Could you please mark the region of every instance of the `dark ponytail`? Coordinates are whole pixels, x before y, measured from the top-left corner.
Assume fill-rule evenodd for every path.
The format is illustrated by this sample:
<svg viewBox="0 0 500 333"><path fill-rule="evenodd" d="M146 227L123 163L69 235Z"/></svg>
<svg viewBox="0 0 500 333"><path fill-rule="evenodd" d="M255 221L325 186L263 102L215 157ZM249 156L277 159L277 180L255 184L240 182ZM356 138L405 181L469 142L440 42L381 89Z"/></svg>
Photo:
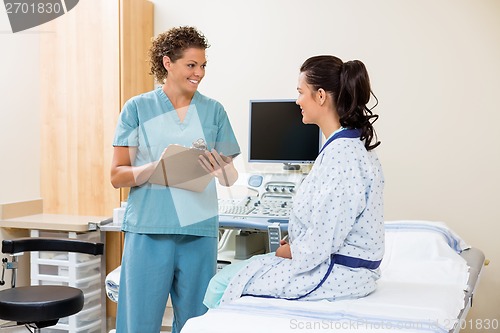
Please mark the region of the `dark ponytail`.
<svg viewBox="0 0 500 333"><path fill-rule="evenodd" d="M361 139L364 143L366 150L372 150L381 143L377 139L373 124L378 119L378 115L372 113L372 109L378 104L378 100L371 90L369 78L366 68L362 62L358 60L349 61L344 63L337 57L324 55L326 56L317 56L307 59L301 67L300 71L305 72L308 84L317 90L321 88L328 92L333 96L337 109L341 126L347 128L356 128L361 130ZM367 106L372 94L377 102L370 110ZM375 143L371 144L374 139Z"/></svg>
<svg viewBox="0 0 500 333"><path fill-rule="evenodd" d="M372 124L378 119L378 115L374 114L367 106L372 94L377 102L374 107L379 103L376 97L371 91L370 83L368 73L364 64L358 60L353 60L343 64L340 74L340 88L336 103L337 109L340 119L341 126L348 128L357 128L361 130L361 140L365 141L365 146L368 151L380 145L380 140L371 145L372 140L377 137Z"/></svg>

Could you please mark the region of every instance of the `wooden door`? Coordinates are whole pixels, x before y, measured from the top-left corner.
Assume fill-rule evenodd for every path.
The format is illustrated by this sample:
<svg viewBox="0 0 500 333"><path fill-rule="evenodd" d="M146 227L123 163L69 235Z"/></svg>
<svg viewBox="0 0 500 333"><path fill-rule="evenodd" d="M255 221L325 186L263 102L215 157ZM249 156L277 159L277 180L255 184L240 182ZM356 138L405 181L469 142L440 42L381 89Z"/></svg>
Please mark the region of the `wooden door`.
<svg viewBox="0 0 500 333"><path fill-rule="evenodd" d="M119 206L127 193L113 188L110 183L110 165L113 151L112 142L117 119L123 103L132 96L153 89L153 79L148 73L146 55L153 32L153 4L145 0L109 0L103 1L81 1L73 10L43 26L44 32L41 36L41 189L44 213L86 215L112 216L113 209ZM107 238L107 273L120 264L123 238L120 233L108 233ZM108 312L112 317L115 313L114 304L108 304Z"/></svg>

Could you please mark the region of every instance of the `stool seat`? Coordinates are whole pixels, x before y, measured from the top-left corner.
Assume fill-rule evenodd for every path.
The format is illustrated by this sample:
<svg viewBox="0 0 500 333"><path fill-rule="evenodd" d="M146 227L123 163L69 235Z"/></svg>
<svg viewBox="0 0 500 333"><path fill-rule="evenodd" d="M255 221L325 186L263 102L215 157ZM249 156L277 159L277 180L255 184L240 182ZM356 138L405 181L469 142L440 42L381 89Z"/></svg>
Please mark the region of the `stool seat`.
<svg viewBox="0 0 500 333"><path fill-rule="evenodd" d="M73 315L82 310L84 305L84 294L80 289L67 286L55 285L34 285L0 290L0 320L15 322L19 325L35 328L34 332L40 332L42 328L53 326L57 324L59 319ZM2 259L3 273L0 281L3 285L5 269L12 269L17 270L17 255L24 252L41 251L72 252L93 255L102 255L104 251L104 243L89 242L73 239L65 239L38 237L32 238L21 238L2 241L2 253L12 255L12 261L9 265L7 257ZM13 285L15 285L15 276L13 272Z"/></svg>
<svg viewBox="0 0 500 333"><path fill-rule="evenodd" d="M59 286L44 285L40 286L35 286L19 287L3 290L0 294L0 319L25 323L36 322L43 322L51 320L55 320L72 315L79 312L83 308L84 302L84 296L82 291L76 288L65 286Z"/></svg>

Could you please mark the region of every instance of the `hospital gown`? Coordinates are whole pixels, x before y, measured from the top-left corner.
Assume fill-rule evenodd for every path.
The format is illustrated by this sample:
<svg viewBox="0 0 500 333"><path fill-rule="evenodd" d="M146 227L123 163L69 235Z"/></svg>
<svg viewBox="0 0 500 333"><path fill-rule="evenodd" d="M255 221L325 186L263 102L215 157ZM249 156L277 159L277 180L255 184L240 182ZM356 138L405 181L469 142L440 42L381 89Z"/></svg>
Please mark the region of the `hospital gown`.
<svg viewBox="0 0 500 333"><path fill-rule="evenodd" d="M384 180L381 166L376 155L373 151L368 152L359 138L338 138L333 141L320 153L310 173L300 186L294 198L293 211L290 217L289 232L292 259L286 259L270 255L263 255L253 259L231 279L221 299L222 304L246 295L291 299L316 300L324 299L331 300L362 297L374 291L376 287L376 280L380 277L379 269L353 268L335 264L329 274L331 255L336 253L346 256L373 261L382 260L384 248L383 193Z"/></svg>

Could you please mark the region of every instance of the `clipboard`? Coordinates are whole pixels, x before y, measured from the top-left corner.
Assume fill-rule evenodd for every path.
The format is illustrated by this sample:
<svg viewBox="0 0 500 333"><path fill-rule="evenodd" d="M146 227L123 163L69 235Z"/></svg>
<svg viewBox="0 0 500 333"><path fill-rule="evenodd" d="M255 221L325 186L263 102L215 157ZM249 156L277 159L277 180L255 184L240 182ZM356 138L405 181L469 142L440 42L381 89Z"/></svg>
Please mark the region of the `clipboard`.
<svg viewBox="0 0 500 333"><path fill-rule="evenodd" d="M153 173L148 180L149 183L163 185L171 187L183 189L196 192L202 192L214 177L201 166L198 161L198 157L205 154L205 150L197 148L189 148L175 144L171 144L166 149L160 159Z"/></svg>

